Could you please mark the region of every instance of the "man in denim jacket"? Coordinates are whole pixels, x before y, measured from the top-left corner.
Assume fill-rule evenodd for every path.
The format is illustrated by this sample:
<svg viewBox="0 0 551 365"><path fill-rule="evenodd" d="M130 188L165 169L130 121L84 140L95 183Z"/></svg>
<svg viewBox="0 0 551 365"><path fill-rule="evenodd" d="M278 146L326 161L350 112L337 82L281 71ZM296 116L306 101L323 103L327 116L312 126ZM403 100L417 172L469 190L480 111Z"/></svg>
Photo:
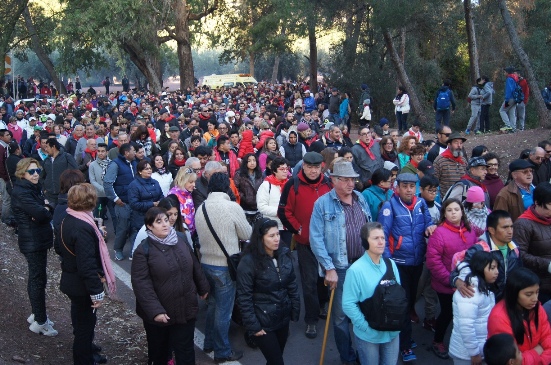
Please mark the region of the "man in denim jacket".
<svg viewBox="0 0 551 365"><path fill-rule="evenodd" d="M361 245L360 230L365 223L372 221L369 207L362 195L354 190L354 185L358 175L354 170L351 162L344 161L335 163L331 177L334 188L315 202L310 224L310 242L311 248L325 275L325 280L332 290L336 290L333 301L332 314L335 342L343 364L356 364L357 359L356 354L352 347L349 329L349 321L342 309L342 301L343 285L348 267L363 254L364 250Z"/></svg>

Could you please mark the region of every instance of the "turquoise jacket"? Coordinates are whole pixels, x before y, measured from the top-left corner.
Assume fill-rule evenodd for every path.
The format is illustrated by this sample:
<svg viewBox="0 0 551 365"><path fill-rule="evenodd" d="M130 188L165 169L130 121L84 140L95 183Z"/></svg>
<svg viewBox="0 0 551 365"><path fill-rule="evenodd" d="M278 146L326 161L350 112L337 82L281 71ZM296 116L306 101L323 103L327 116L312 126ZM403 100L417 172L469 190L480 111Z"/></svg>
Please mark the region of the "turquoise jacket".
<svg viewBox="0 0 551 365"><path fill-rule="evenodd" d="M366 201L369 206L372 218L378 217L379 210L384 202L389 200L393 196L393 191L390 189L385 193L379 186L373 185L372 186L364 190L362 194Z"/></svg>

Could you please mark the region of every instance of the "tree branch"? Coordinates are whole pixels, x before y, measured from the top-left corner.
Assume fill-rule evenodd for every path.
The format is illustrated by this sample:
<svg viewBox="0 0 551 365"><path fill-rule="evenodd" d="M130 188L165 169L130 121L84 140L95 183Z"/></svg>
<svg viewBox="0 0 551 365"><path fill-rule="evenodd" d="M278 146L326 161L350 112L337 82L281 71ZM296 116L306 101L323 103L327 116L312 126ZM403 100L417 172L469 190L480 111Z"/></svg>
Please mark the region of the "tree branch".
<svg viewBox="0 0 551 365"><path fill-rule="evenodd" d="M199 13L190 13L188 19L191 20L199 20L206 16L211 14L218 9L218 0L215 0L214 4L209 8L206 8L203 12Z"/></svg>

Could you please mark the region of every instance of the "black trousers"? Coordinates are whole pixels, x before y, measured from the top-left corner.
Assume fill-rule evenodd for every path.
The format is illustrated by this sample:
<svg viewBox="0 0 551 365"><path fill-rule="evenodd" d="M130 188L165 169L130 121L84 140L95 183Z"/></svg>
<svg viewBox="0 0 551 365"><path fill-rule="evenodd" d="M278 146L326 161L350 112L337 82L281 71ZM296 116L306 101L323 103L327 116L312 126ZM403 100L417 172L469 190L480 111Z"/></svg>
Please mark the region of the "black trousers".
<svg viewBox="0 0 551 365"><path fill-rule="evenodd" d="M89 296L69 296L71 303L71 318L72 322L74 339L73 344L73 359L74 365L94 365L92 346L94 335L94 331L97 319L96 314L91 306L92 302Z"/></svg>
<svg viewBox="0 0 551 365"><path fill-rule="evenodd" d="M254 337L258 346L262 352L266 360L266 365L284 365L283 357L283 353L286 343L288 337L289 327L288 323L282 328L274 331L268 332L266 330L266 335Z"/></svg>
<svg viewBox="0 0 551 365"><path fill-rule="evenodd" d="M177 324L165 326L161 326L148 323L144 321L144 325L148 346L148 365L166 365L171 357L171 350L174 350L177 365L195 365L194 337L195 319L184 324Z"/></svg>
<svg viewBox="0 0 551 365"><path fill-rule="evenodd" d="M484 132L489 131L490 131L490 123L489 114L490 106L492 105L482 105L481 107L480 120L480 130Z"/></svg>
<svg viewBox="0 0 551 365"><path fill-rule="evenodd" d="M35 320L40 324L44 324L47 319L45 299L45 291L47 280L47 275L46 271L47 263L47 250L42 250L24 254L28 264L28 276L27 289L32 311L35 316Z"/></svg>
<svg viewBox="0 0 551 365"><path fill-rule="evenodd" d="M408 300L409 310L414 309L419 280L421 276L423 268L423 264L414 266L397 265L400 277L401 286L404 288ZM411 345L412 324L408 313L404 328L400 333L400 350L410 349Z"/></svg>
<svg viewBox="0 0 551 365"><path fill-rule="evenodd" d="M306 324L317 324L320 311L320 294L327 297L327 289L323 292L319 293L318 290L320 281L323 282L323 278L320 277L318 273L318 262L309 245L297 243L296 248L303 292L303 297L305 308L305 312L304 319Z"/></svg>
<svg viewBox="0 0 551 365"><path fill-rule="evenodd" d="M436 320L434 340L436 342L443 342L446 331L449 325L453 318L453 310L452 306L453 294L437 293L440 304L441 310L439 315Z"/></svg>

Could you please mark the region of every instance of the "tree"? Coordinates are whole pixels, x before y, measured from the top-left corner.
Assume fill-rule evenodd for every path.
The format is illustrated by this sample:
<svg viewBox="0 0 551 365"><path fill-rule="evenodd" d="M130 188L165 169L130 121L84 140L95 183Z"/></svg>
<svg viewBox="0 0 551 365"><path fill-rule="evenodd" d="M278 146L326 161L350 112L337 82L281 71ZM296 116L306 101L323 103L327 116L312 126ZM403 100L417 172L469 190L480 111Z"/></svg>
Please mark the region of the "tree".
<svg viewBox="0 0 551 365"><path fill-rule="evenodd" d="M15 28L20 16L28 4L28 0L5 0L0 8L0 55L2 58L0 61L0 79L3 78L5 71L5 63L3 62L4 58L8 53L12 46L14 41L13 36Z"/></svg>
<svg viewBox="0 0 551 365"><path fill-rule="evenodd" d="M466 31L468 43L468 48L470 68L471 81L474 85L476 80L480 76L479 61L478 49L476 37L476 33L474 21L472 12L473 12L471 0L463 0L465 17L466 25Z"/></svg>
<svg viewBox="0 0 551 365"><path fill-rule="evenodd" d="M506 0L498 0L498 6L500 10L506 30L508 34L513 48L525 70L528 83L532 92L532 97L535 101L536 109L538 116L541 127L551 128L551 114L547 109L543 100L537 80L529 58L522 46L516 29L507 6Z"/></svg>
<svg viewBox="0 0 551 365"><path fill-rule="evenodd" d="M54 65L43 45L42 41L39 36L39 33L34 23L28 5L23 12L23 16L24 20L31 42L31 48L36 54L39 59L49 73L50 77L57 89L61 94L66 94L67 92L65 85L60 79L59 75L56 70Z"/></svg>

